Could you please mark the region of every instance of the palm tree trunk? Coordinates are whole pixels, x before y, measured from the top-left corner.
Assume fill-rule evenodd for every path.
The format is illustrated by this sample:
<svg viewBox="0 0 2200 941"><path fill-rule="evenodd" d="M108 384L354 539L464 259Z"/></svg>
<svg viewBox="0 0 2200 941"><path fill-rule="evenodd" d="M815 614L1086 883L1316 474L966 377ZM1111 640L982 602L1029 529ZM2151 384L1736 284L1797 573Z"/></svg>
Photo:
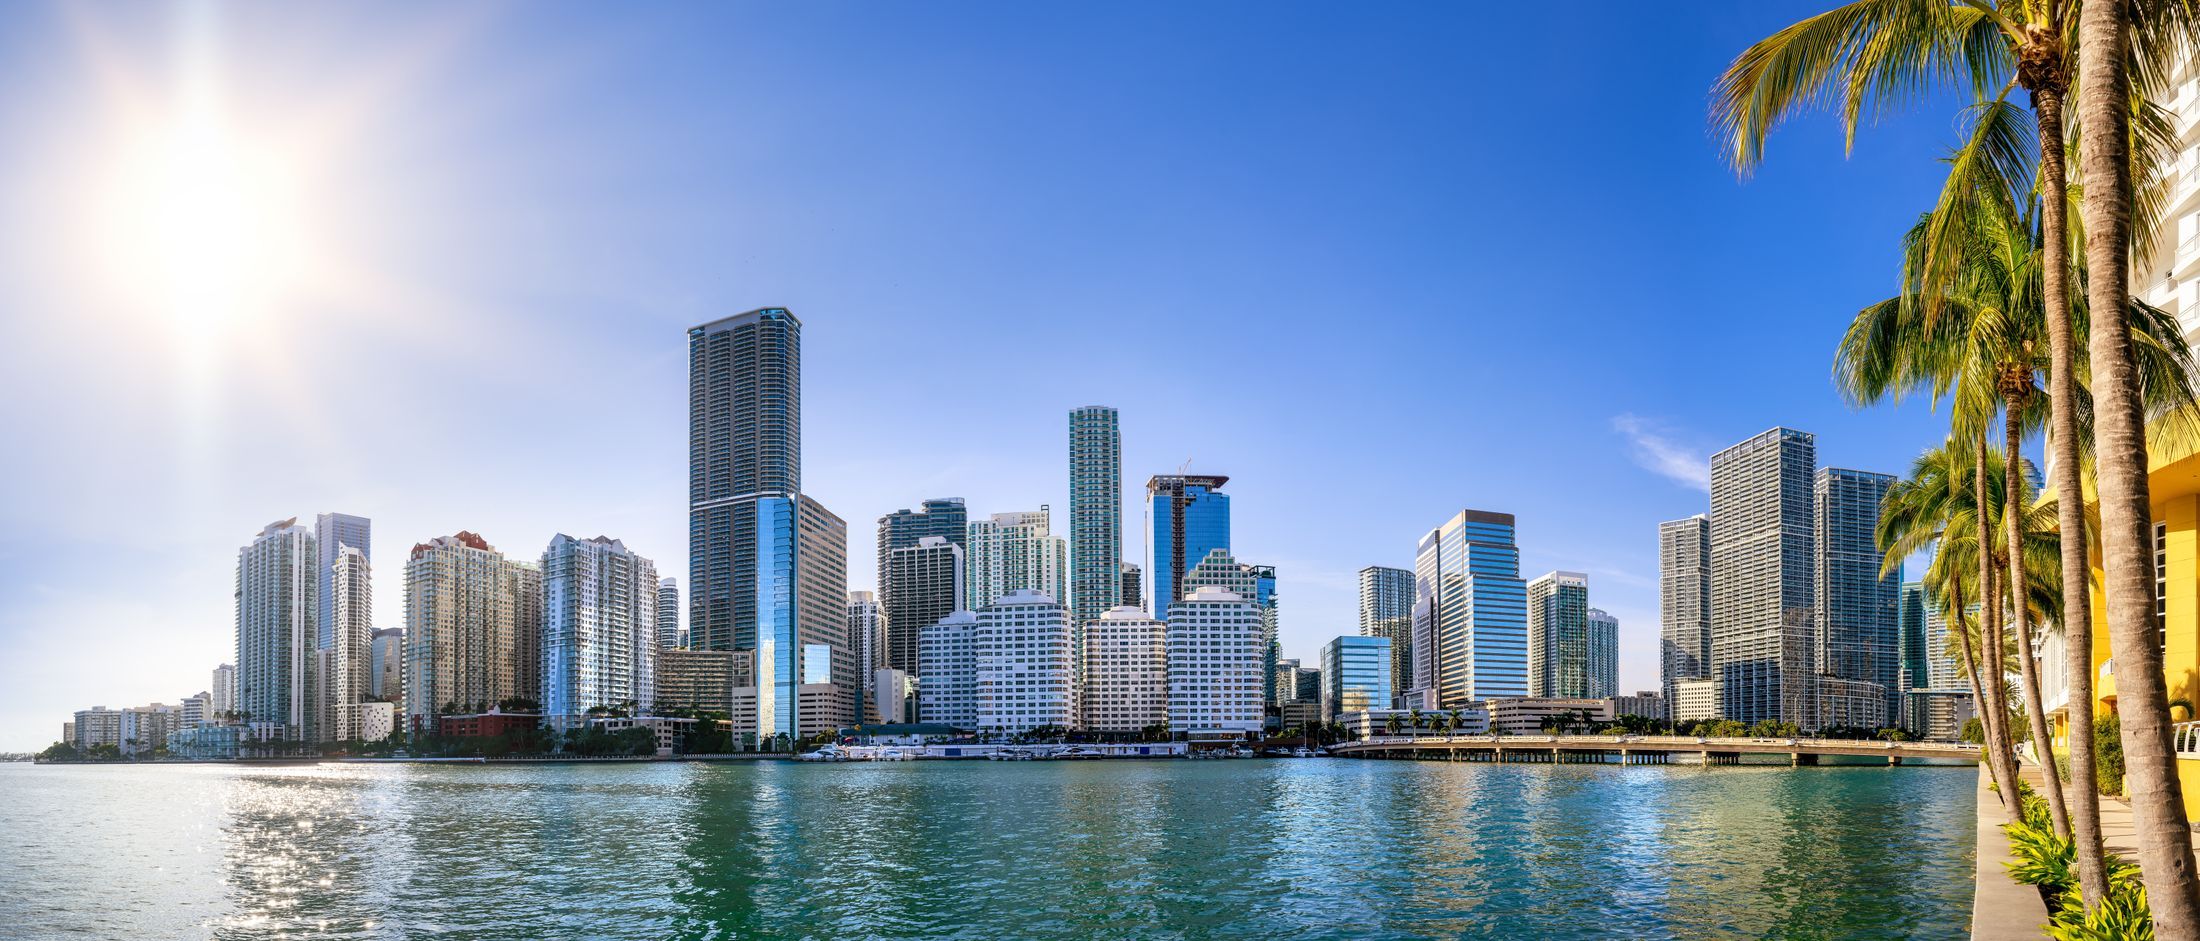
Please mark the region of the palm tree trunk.
<svg viewBox="0 0 2200 941"><path fill-rule="evenodd" d="M2094 405L2098 488L2103 530L2104 591L2113 657L2118 659L2118 705L2139 860L2157 937L2166 941L2200 940L2200 890L2174 757L2161 652L2157 650L2150 534L2151 511L2142 403L2127 319L2133 199L2129 150L2131 84L2127 69L2131 24L2126 3L2085 3L2079 10L2079 106L2090 317L2089 359Z"/></svg>
<svg viewBox="0 0 2200 941"><path fill-rule="evenodd" d="M1974 668L1984 667L1987 672L1974 672L1985 698L1980 716L1985 748L1997 771L2006 810L2015 818L2021 811L2017 788L2019 780L2011 750L2012 742L2006 723L2007 709L2002 689L2005 673L1998 623L1996 573L1993 565L1991 524L1986 513L1989 507L1985 437L1982 428L1974 442L1973 502L1978 550L1978 573L1980 641L1984 655L1974 660Z"/></svg>
<svg viewBox="0 0 2200 941"><path fill-rule="evenodd" d="M2049 390L2052 487L2057 497L2063 604L2061 626L2065 640L2067 701L2065 708L2071 782L2069 811L2082 897L2087 906L2097 906L2107 893L2107 880L2101 861L2099 799L2094 783L2092 627L2090 599L2090 567L2085 526L2080 444L2076 427L2077 391L2067 275L2070 270L2067 210L2067 179L2063 147L2049 142L2064 141L2063 94L2067 86L2059 82L2031 94L2041 142L2040 176L2043 187L2043 296L2050 354Z"/></svg>
<svg viewBox="0 0 2200 941"><path fill-rule="evenodd" d="M1951 616L1959 641L1965 669L1969 679L1974 698L1974 709L1981 726L1981 746L1987 757L1986 763L1997 792L2001 796L2006 817L2015 820L2020 808L2014 798L2015 790L2006 774L2007 770L1999 759L2000 751L1995 744L1996 733L1990 719L1989 703L1984 696L1980 670L1980 659L1975 650L1960 578L1952 576L1953 608Z"/></svg>
<svg viewBox="0 0 2200 941"><path fill-rule="evenodd" d="M2009 397L2004 408L2005 453L2004 518L2008 549L2008 583L2012 626L2018 642L2020 666L2032 742L2041 765L2051 822L2057 836L2069 839L2071 826L2049 732L2030 632L2027 587L2023 565L2022 541L2025 483L2021 468L2022 413L2025 394ZM2028 364L2022 368L2025 390L2028 395L2032 369Z"/></svg>

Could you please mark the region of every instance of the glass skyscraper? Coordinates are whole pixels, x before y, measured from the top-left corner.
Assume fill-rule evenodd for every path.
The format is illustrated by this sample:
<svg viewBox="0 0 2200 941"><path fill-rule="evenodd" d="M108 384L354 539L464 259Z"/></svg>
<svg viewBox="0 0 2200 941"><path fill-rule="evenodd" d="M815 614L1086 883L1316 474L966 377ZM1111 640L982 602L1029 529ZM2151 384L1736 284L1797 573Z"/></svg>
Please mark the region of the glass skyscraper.
<svg viewBox="0 0 2200 941"><path fill-rule="evenodd" d="M1122 500L1121 441L1118 411L1108 406L1087 406L1069 412L1069 517L1071 562L1069 607L1073 626L1086 624L1121 603L1123 595L1121 504Z"/></svg>
<svg viewBox="0 0 2200 941"><path fill-rule="evenodd" d="M1410 687L1412 674L1411 657L1412 611L1414 599L1414 573L1406 569L1370 565L1359 572L1359 633L1363 636L1387 637L1391 640L1392 674L1391 688L1394 693ZM1381 707L1389 707L1387 700Z"/></svg>
<svg viewBox="0 0 2200 941"><path fill-rule="evenodd" d="M1882 500L1895 479L1889 475L1827 467L1818 471L1814 483L1814 538L1817 562L1814 660L1819 673L1842 679L1878 683L1885 701L1884 721L1895 722L1901 715L1900 611L1901 577L1899 563L1892 571L1881 573L1885 555L1878 545L1876 532Z"/></svg>
<svg viewBox="0 0 2200 941"><path fill-rule="evenodd" d="M1587 611L1588 641L1588 698L1612 698L1618 696L1617 671L1618 643L1618 622L1616 617L1600 609L1592 608Z"/></svg>
<svg viewBox="0 0 2200 941"><path fill-rule="evenodd" d="M1711 672L1718 680L1722 716L1748 724L1766 719L1812 726L1816 693L1812 622L1815 615L1813 535L1815 444L1812 434L1776 427L1715 454L1711 459L1710 565L1712 644Z"/></svg>
<svg viewBox="0 0 2200 941"><path fill-rule="evenodd" d="M323 513L316 516L315 537L318 547L319 608L316 642L321 649L328 649L334 642L334 587L332 582L334 566L344 547L356 548L371 563L371 522L367 518L341 513Z"/></svg>
<svg viewBox="0 0 2200 941"><path fill-rule="evenodd" d="M759 516L762 500L792 497L800 488L800 322L784 308L761 308L689 329L690 407L690 564L688 620L691 648L711 650L756 650L759 626L772 616L759 609L759 568L766 543Z"/></svg>
<svg viewBox="0 0 2200 941"><path fill-rule="evenodd" d="M1420 539L1417 549L1412 661L1415 688L1438 709L1450 709L1493 697L1519 697L1528 695L1528 652L1525 584L1520 577L1514 517L1510 514L1465 509Z"/></svg>
<svg viewBox="0 0 2200 941"><path fill-rule="evenodd" d="M1527 600L1529 672L1529 696L1578 698L1591 697L1588 589L1584 573L1553 571L1526 584Z"/></svg>
<svg viewBox="0 0 2200 941"><path fill-rule="evenodd" d="M1383 636L1346 636L1336 637L1321 649L1320 659L1323 694L1323 710L1325 719L1333 721L1339 713L1388 708L1393 696L1391 639Z"/></svg>
<svg viewBox="0 0 2200 941"><path fill-rule="evenodd" d="M1213 551L1230 549L1230 498L1220 490L1229 478L1217 475L1156 475L1147 484L1150 562L1147 568L1151 583L1152 612L1159 619L1166 620L1169 606L1182 598L1184 577Z"/></svg>
<svg viewBox="0 0 2200 941"><path fill-rule="evenodd" d="M1688 518L1659 524L1661 638L1660 664L1662 693L1669 712L1676 700L1678 682L1702 679L1710 677L1711 647L1710 527L1709 518L1700 513Z"/></svg>
<svg viewBox="0 0 2200 941"><path fill-rule="evenodd" d="M805 724L828 724L853 711L853 659L846 642L845 523L801 492L800 321L785 308L761 308L690 328L690 569L687 623L690 648L752 652L758 736L798 735ZM847 667L829 678L839 693L801 683L801 647L822 640L835 649L826 662ZM813 719L800 714L801 702L813 702L822 713Z"/></svg>

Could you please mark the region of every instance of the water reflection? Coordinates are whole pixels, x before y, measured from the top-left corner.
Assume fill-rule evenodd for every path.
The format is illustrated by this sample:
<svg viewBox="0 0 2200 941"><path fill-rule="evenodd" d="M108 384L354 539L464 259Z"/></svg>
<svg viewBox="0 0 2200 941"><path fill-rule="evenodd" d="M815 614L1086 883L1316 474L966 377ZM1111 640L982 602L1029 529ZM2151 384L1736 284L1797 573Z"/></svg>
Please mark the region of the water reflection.
<svg viewBox="0 0 2200 941"><path fill-rule="evenodd" d="M565 937L721 939L796 937L1538 937L1961 937L1969 900L1972 772L1946 769L1525 765L1328 761L795 765L320 766L289 769L16 767L0 770L0 923L25 936L270 938ZM117 884L143 891L145 906L114 905Z"/></svg>

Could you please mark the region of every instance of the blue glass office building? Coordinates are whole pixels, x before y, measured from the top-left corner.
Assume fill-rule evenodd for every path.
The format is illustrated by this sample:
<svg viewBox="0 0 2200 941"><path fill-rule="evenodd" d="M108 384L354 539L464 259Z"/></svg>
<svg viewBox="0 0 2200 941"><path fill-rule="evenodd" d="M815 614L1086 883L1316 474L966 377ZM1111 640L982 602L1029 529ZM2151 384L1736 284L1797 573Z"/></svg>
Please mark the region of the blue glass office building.
<svg viewBox="0 0 2200 941"><path fill-rule="evenodd" d="M1519 557L1515 539L1515 518L1510 514L1465 509L1421 539L1417 548L1412 660L1415 688L1434 700L1434 708L1449 709L1490 698L1528 696L1528 651L1525 582L1519 577Z"/></svg>
<svg viewBox="0 0 2200 941"><path fill-rule="evenodd" d="M1230 550L1230 518L1229 497L1219 491L1229 478L1217 475L1168 475L1151 477L1147 486L1149 531L1152 614L1165 621L1169 604L1182 598L1184 576L1213 550Z"/></svg>
<svg viewBox="0 0 2200 941"><path fill-rule="evenodd" d="M1323 647L1320 658L1325 718L1333 721L1339 713L1388 708L1392 700L1392 645L1389 637L1348 635L1335 638Z"/></svg>

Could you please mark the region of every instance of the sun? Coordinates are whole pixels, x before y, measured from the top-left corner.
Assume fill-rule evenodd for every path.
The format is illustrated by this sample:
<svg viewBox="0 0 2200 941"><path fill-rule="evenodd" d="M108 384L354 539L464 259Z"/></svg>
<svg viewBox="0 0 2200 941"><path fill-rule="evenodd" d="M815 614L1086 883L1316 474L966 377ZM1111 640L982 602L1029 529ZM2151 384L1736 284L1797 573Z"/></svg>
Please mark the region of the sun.
<svg viewBox="0 0 2200 941"><path fill-rule="evenodd" d="M111 235L103 247L108 269L130 288L133 304L183 334L210 341L267 317L306 276L311 246L295 164L276 140L235 125L217 101L186 101L139 116L124 132L112 174L100 187L107 195L99 228Z"/></svg>

